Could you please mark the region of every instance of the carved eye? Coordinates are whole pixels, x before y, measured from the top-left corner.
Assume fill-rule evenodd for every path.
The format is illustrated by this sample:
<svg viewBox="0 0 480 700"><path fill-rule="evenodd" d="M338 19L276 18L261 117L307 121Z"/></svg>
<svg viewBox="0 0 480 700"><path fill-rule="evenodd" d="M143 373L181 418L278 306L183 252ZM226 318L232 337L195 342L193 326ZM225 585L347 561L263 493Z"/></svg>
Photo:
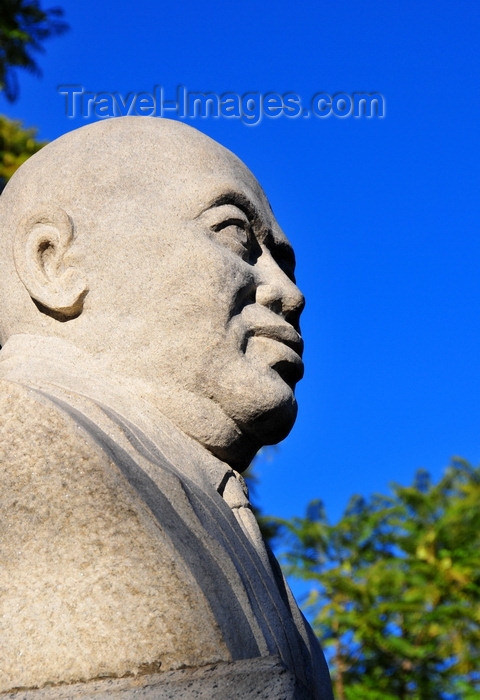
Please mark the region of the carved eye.
<svg viewBox="0 0 480 700"><path fill-rule="evenodd" d="M237 254L245 260L249 259L251 252L252 245L251 243L252 235L250 223L246 218L234 216L224 220L219 223L212 226L211 228L214 233L217 240Z"/></svg>

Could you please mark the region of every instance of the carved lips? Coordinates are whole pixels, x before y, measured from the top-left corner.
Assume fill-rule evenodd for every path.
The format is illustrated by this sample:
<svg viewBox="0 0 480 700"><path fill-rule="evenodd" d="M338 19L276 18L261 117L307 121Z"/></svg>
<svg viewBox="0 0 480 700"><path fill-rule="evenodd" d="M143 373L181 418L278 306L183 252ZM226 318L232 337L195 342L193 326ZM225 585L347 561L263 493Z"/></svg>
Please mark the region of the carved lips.
<svg viewBox="0 0 480 700"><path fill-rule="evenodd" d="M289 324L254 328L252 335L270 338L290 347L300 358L302 357L304 345L303 340L299 333Z"/></svg>
<svg viewBox="0 0 480 700"><path fill-rule="evenodd" d="M303 377L304 367L302 357L304 345L303 340L299 333L290 324L263 325L249 330L248 336L251 337L270 340L281 344L290 350L282 352L281 357L277 356L271 365L272 369L276 370L281 377L292 387Z"/></svg>

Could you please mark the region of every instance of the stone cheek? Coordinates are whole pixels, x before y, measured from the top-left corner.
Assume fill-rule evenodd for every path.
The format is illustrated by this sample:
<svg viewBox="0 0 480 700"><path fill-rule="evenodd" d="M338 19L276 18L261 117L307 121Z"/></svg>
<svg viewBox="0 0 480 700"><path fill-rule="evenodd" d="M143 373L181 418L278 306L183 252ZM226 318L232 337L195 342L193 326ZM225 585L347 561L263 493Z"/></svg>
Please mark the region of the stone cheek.
<svg viewBox="0 0 480 700"><path fill-rule="evenodd" d="M81 428L17 384L0 381L0 659L0 692L43 685L166 670L232 660L206 601L160 526L156 523L114 465Z"/></svg>

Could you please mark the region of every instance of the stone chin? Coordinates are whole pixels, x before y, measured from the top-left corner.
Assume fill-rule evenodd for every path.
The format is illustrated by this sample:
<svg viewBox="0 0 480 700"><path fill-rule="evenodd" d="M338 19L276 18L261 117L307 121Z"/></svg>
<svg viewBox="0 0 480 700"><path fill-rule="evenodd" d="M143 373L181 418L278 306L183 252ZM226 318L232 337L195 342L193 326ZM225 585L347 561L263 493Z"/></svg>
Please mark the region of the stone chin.
<svg viewBox="0 0 480 700"><path fill-rule="evenodd" d="M285 438L293 427L297 413L297 404L293 390L271 367L265 373L260 384L247 381L253 377L244 374L241 394L231 385L230 392L226 392L224 383L221 392L218 386L208 396L197 390L184 392L177 387L166 394L162 392L162 398L158 405L161 411L182 430L214 455L240 472L245 470L261 447L279 442Z"/></svg>
<svg viewBox="0 0 480 700"><path fill-rule="evenodd" d="M259 415L252 424L245 427L245 432L259 437L264 445L270 445L278 443L287 437L294 425L297 416L298 406L295 398L292 393L291 396L266 412Z"/></svg>
<svg viewBox="0 0 480 700"><path fill-rule="evenodd" d="M249 401L245 401L243 408L243 416L239 416L238 422L244 432L251 435L255 435L265 445L274 444L281 441L289 434L296 420L298 407L295 395L295 385L303 377L303 365L297 356L294 363L290 357L282 357L266 370L265 374Z"/></svg>
<svg viewBox="0 0 480 700"><path fill-rule="evenodd" d="M261 407L257 398L256 407L250 402L246 402L242 408L241 414L237 413L234 421L243 439L235 440L228 453L224 452L222 457L220 453L215 453L215 449L210 450L241 471L246 468L258 450L263 446L276 444L285 439L293 427L297 416L298 406L293 389L277 375L275 385L275 390L262 395ZM245 454L241 447L242 443L246 445Z"/></svg>

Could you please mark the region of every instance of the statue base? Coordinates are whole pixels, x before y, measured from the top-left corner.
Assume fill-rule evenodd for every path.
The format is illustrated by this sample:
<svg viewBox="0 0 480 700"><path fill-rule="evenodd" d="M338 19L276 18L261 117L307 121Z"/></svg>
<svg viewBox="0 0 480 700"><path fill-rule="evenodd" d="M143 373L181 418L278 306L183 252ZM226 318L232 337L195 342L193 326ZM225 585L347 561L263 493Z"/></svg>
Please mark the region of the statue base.
<svg viewBox="0 0 480 700"><path fill-rule="evenodd" d="M0 694L0 700L171 700L176 697L185 700L274 700L312 700L313 696L283 664L277 656L270 656L232 662L225 662L194 669L190 668L147 675L117 679L104 679L68 685L11 691Z"/></svg>

